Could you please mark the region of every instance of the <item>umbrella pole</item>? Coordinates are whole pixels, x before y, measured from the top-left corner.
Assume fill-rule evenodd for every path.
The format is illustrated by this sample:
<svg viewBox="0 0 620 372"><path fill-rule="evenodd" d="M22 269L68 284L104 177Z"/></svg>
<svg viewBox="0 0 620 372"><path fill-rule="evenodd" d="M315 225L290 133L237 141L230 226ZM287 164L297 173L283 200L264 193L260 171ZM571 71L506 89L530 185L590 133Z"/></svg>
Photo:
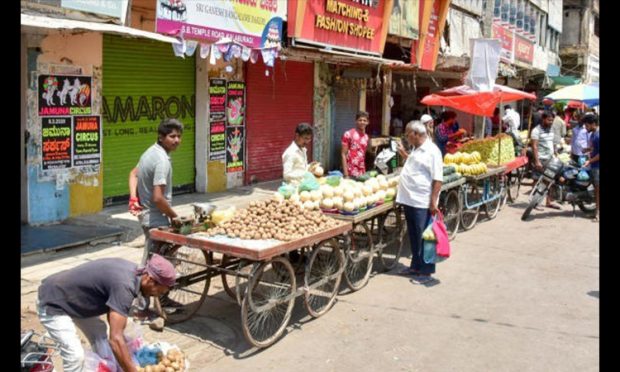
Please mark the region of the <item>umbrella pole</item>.
<svg viewBox="0 0 620 372"><path fill-rule="evenodd" d="M499 141L499 145L498 160L498 164L497 164L499 167L501 160L501 145L502 135L501 137L503 124L502 119L502 118L500 115L499 135L498 133ZM500 95L500 111L503 115L502 104L502 99Z"/></svg>

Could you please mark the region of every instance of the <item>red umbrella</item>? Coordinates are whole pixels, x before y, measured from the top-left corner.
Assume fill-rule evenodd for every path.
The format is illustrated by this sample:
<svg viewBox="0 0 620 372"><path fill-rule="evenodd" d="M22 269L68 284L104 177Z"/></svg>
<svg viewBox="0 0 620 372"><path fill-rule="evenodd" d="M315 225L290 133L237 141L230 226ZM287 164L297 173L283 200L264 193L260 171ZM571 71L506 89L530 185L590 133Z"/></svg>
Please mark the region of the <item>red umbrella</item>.
<svg viewBox="0 0 620 372"><path fill-rule="evenodd" d="M536 100L536 95L501 85L495 84L493 91L483 92L478 91L466 85L463 85L451 88L432 94L425 96L420 102L426 105L445 106L464 112L476 115L488 116L492 116L495 108L499 103L515 101L525 99Z"/></svg>

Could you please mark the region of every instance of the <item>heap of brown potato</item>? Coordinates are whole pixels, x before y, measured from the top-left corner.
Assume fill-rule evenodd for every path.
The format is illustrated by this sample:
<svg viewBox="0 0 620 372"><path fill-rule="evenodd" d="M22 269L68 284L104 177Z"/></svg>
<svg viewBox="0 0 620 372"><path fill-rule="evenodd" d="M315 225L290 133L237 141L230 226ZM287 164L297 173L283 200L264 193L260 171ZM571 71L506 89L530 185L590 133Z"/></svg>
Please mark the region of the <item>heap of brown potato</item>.
<svg viewBox="0 0 620 372"><path fill-rule="evenodd" d="M140 367L137 368L138 372L171 372L184 371L185 367L185 357L181 351L177 349L171 349L164 357L163 353L158 353L158 364L154 365L148 365L144 368Z"/></svg>
<svg viewBox="0 0 620 372"><path fill-rule="evenodd" d="M208 236L223 235L245 239L275 239L283 241L290 241L321 232L339 225L337 220L327 217L322 212L302 209L297 203L289 200L282 201L274 200L252 201L247 209L238 210L233 219L211 229L206 232Z"/></svg>

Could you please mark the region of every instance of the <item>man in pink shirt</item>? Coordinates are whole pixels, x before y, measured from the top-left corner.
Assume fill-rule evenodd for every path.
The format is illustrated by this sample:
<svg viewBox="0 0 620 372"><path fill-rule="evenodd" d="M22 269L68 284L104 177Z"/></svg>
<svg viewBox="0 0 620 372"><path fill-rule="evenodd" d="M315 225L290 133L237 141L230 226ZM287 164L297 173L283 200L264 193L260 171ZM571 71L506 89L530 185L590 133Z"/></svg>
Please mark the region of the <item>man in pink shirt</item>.
<svg viewBox="0 0 620 372"><path fill-rule="evenodd" d="M366 172L365 163L365 155L368 144L369 136L365 133L365 129L369 123L369 114L364 111L359 111L356 115L356 127L349 130L343 134L341 142L342 146L341 151L342 164L343 172L345 177L357 177L362 175Z"/></svg>

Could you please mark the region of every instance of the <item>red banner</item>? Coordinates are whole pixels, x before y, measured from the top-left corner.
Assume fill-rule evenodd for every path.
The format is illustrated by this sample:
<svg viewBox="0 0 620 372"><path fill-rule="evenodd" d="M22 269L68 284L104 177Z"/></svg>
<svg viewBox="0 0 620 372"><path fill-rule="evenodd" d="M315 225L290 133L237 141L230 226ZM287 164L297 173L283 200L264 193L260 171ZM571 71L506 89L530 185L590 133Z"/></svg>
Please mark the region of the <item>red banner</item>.
<svg viewBox="0 0 620 372"><path fill-rule="evenodd" d="M513 35L514 33L503 26L502 26L500 21L494 21L492 28L492 37L500 40L502 49L501 52L501 60L508 63L513 63L513 46L514 42Z"/></svg>
<svg viewBox="0 0 620 372"><path fill-rule="evenodd" d="M522 62L526 63L531 64L533 63L534 53L534 44L526 38L516 35L515 40L515 59Z"/></svg>
<svg viewBox="0 0 620 372"><path fill-rule="evenodd" d="M420 1L419 5L420 23L420 36L419 40L414 40L411 50L411 63L418 65L420 69L434 71L435 69L440 43L440 39L443 33L448 10L451 0L429 0L425 1Z"/></svg>
<svg viewBox="0 0 620 372"><path fill-rule="evenodd" d="M393 0L288 0L288 35L303 41L319 43L331 46L362 51L379 54L383 52L385 44Z"/></svg>

